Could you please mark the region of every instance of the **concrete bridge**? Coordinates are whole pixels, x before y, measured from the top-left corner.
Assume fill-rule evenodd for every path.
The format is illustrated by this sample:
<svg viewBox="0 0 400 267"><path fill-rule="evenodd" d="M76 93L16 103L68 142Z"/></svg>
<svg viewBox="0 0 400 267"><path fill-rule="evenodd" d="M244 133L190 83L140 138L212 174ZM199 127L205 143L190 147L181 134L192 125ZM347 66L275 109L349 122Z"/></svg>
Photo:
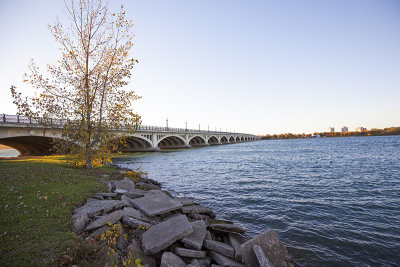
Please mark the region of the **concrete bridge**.
<svg viewBox="0 0 400 267"><path fill-rule="evenodd" d="M148 126L141 125L134 134L129 136L126 140L128 146L121 148L121 152L137 152L160 151L160 149L174 149L226 144L260 140L260 137L250 134L226 132L210 131L164 127ZM21 156L36 155L45 155L50 154L50 150L52 146L52 140L55 138L61 138L61 131L63 124L63 120L53 120L51 126L46 127L34 120L26 117L2 114L0 118L0 144L6 145L14 148L19 151Z"/></svg>

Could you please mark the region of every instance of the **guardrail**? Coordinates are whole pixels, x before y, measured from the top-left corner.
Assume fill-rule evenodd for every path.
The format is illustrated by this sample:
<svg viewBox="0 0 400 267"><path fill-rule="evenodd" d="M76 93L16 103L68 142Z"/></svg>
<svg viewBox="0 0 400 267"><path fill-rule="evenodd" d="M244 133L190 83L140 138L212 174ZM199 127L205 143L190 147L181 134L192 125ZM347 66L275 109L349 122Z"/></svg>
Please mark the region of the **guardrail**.
<svg viewBox="0 0 400 267"><path fill-rule="evenodd" d="M242 133L215 131L191 129L180 128L164 127L156 126L138 125L137 131L146 132L146 131L150 132L155 131L168 132L199 133L199 132L203 133L207 132L207 133L230 134L242 134ZM0 123L24 124L43 125L42 118L34 118L25 116L15 115L11 115L3 114ZM50 126L57 127L62 127L67 121L63 119L56 119L50 118Z"/></svg>

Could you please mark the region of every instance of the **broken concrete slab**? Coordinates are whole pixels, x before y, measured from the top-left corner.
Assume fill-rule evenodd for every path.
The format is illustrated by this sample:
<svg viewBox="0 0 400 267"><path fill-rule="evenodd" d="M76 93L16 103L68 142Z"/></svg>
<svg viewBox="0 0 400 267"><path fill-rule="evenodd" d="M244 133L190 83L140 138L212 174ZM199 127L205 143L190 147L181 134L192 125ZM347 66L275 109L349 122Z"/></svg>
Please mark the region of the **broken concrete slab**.
<svg viewBox="0 0 400 267"><path fill-rule="evenodd" d="M175 255L176 254L179 256L191 258L202 258L206 257L206 251L194 250L185 248L177 247L175 251Z"/></svg>
<svg viewBox="0 0 400 267"><path fill-rule="evenodd" d="M127 190L123 189L117 189L113 192L116 193L119 195L122 195L128 192Z"/></svg>
<svg viewBox="0 0 400 267"><path fill-rule="evenodd" d="M134 240L131 245L130 244L126 250L128 256L129 254L132 259L141 259L141 263L142 267L143 267L146 265L148 265L150 267L158 267L158 266L154 257L145 255L142 249L140 241Z"/></svg>
<svg viewBox="0 0 400 267"><path fill-rule="evenodd" d="M183 206L182 208L182 212L186 214L193 213L198 213L213 214L212 210L210 208L199 205L191 205L189 206Z"/></svg>
<svg viewBox="0 0 400 267"><path fill-rule="evenodd" d="M131 207L125 207L124 210L124 216L129 216L127 217L133 218L138 220L143 221L150 224L156 224L160 222L161 220L159 217L155 216L150 217L146 215L142 212L141 211Z"/></svg>
<svg viewBox="0 0 400 267"><path fill-rule="evenodd" d="M101 192L93 194L93 196L108 197L115 197L119 194L115 193L106 193Z"/></svg>
<svg viewBox="0 0 400 267"><path fill-rule="evenodd" d="M133 199L131 201L132 205L143 212L148 216L154 216L166 213L175 210L179 209L183 206L180 203L172 199L166 195L162 193L155 193L148 195L146 193L145 197Z"/></svg>
<svg viewBox="0 0 400 267"><path fill-rule="evenodd" d="M200 250L201 250L206 234L207 231L205 223L202 221L193 221L195 222L190 222L191 227L192 225L193 232L189 235L181 239L181 242L195 249Z"/></svg>
<svg viewBox="0 0 400 267"><path fill-rule="evenodd" d="M171 252L164 252L162 255L161 259L161 263L160 267L186 267L186 265L184 261L178 256Z"/></svg>
<svg viewBox="0 0 400 267"><path fill-rule="evenodd" d="M147 229L151 228L152 225L143 221L126 216L123 216L122 218L122 222L126 225L134 229L138 228Z"/></svg>
<svg viewBox="0 0 400 267"><path fill-rule="evenodd" d="M218 253L231 258L234 258L235 251L234 250L230 245L217 241L211 240L206 239L205 241L204 239L204 247L205 247L210 250L217 252L219 252Z"/></svg>
<svg viewBox="0 0 400 267"><path fill-rule="evenodd" d="M90 217L93 217L102 213L108 212L114 209L117 209L123 207L124 203L122 201L118 200L98 200L96 201L92 201L87 203L83 206L75 210L75 215L73 216L78 216L82 214L86 214Z"/></svg>
<svg viewBox="0 0 400 267"><path fill-rule="evenodd" d="M87 214L83 214L76 216L76 217L73 223L72 230L74 232L80 232L84 229L86 225L90 220Z"/></svg>
<svg viewBox="0 0 400 267"><path fill-rule="evenodd" d="M128 192L135 190L135 185L133 181L129 179L125 178L122 180L113 182L115 183L115 190L122 189L122 190L126 190Z"/></svg>
<svg viewBox="0 0 400 267"><path fill-rule="evenodd" d="M259 245L254 245L253 247L253 251L258 261L260 267L272 267L271 263L265 255L262 249Z"/></svg>
<svg viewBox="0 0 400 267"><path fill-rule="evenodd" d="M235 260L237 261L241 261L241 256L239 252L240 245L246 242L247 240L243 235L234 233L229 233L228 238L231 245L234 248L235 252Z"/></svg>
<svg viewBox="0 0 400 267"><path fill-rule="evenodd" d="M244 267L246 266L241 263L237 262L229 258L219 254L218 253L214 251L210 251L209 254L212 259L220 265L222 266L233 267ZM248 267L254 267L258 265L256 265L252 265Z"/></svg>
<svg viewBox="0 0 400 267"><path fill-rule="evenodd" d="M176 197L173 199L179 202L184 206L187 206L194 205L194 203L192 199L185 197Z"/></svg>
<svg viewBox="0 0 400 267"><path fill-rule="evenodd" d="M287 250L283 243L280 240L275 230L268 230L243 243L240 247L238 252L241 256L244 263L248 266L257 266L258 262L257 258L253 251L253 245L259 245L262 249L264 253L271 263L273 267L274 266L278 267L283 266L282 261L286 258L287 254Z"/></svg>
<svg viewBox="0 0 400 267"><path fill-rule="evenodd" d="M153 184L151 183L149 183L137 182L136 185L138 188L146 191L151 190L161 190L161 187Z"/></svg>
<svg viewBox="0 0 400 267"><path fill-rule="evenodd" d="M171 245L175 242L184 237L192 233L193 231L192 227L184 214L153 226L143 234L142 241L142 246L146 254L154 254L166 248Z"/></svg>
<svg viewBox="0 0 400 267"><path fill-rule="evenodd" d="M87 227L86 225L85 231L87 231L95 229L105 225L109 223L113 224L120 220L123 215L123 211L122 210L118 210L108 214L107 214L94 221L92 221Z"/></svg>
<svg viewBox="0 0 400 267"><path fill-rule="evenodd" d="M247 231L246 230L244 227L234 224L211 224L210 223L209 228L215 231L230 233L237 233L241 234Z"/></svg>
<svg viewBox="0 0 400 267"><path fill-rule="evenodd" d="M125 193L124 195L132 199L143 197L145 196L146 191L139 189L135 189L135 190Z"/></svg>

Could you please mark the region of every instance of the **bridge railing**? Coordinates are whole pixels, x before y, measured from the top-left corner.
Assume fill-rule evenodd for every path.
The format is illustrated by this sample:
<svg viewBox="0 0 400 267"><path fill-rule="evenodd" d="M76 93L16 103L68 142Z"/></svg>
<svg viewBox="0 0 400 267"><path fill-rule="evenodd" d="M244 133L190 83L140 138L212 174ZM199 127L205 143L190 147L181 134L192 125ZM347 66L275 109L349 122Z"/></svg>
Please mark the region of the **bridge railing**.
<svg viewBox="0 0 400 267"><path fill-rule="evenodd" d="M206 132L212 134L243 134L241 133L219 131L215 131L195 129L178 128L168 127L153 126L143 125L138 125L137 131L144 132L160 131L163 132L171 132L194 133L204 133ZM42 118L36 118L19 115L12 115L2 114L0 121L0 123L24 124L38 125L42 125ZM50 125L53 126L62 127L66 122L66 120L60 119L50 119Z"/></svg>

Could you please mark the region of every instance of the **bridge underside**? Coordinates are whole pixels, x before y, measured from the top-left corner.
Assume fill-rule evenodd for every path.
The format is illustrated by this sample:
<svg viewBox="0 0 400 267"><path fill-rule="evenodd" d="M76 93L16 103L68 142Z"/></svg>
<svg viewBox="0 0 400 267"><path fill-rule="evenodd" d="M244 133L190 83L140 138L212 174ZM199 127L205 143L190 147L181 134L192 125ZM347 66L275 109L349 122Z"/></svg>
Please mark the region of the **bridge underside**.
<svg viewBox="0 0 400 267"><path fill-rule="evenodd" d="M53 146L53 138L48 137L32 136L17 136L19 137L0 138L0 144L2 144L11 147L19 151L21 156L32 156L51 155L51 149Z"/></svg>

